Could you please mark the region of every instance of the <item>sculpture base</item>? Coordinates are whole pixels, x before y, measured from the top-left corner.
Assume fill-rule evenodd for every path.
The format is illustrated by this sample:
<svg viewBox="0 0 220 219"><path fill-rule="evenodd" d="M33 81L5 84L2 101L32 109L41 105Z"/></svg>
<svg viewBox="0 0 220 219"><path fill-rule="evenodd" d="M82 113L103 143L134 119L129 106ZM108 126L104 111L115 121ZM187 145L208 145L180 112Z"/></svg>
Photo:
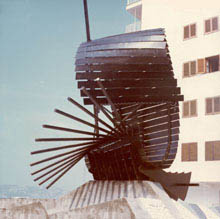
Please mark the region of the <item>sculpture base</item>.
<svg viewBox="0 0 220 219"><path fill-rule="evenodd" d="M63 197L58 200L58 205L65 211L51 215L51 219L62 218L88 218L93 219L99 218L108 219L123 218L130 219L138 218L136 219L147 218L170 218L168 219L177 218L197 218L184 205L171 199L167 194L159 183L144 181L89 181L89 182L76 189L76 190Z"/></svg>
<svg viewBox="0 0 220 219"><path fill-rule="evenodd" d="M160 184L158 183L146 181L89 181L75 190L57 199L34 199L22 198L0 199L0 219L10 219L14 218L27 219L36 219L40 218L44 219L58 219L62 218L69 219L88 219L115 219L119 218L134 219L150 218L153 219L168 218L170 219L175 218L179 219L184 218L220 218L220 205L211 206L201 204L197 201L192 204L180 201L175 201L169 197ZM203 187L208 193L209 190L206 183L205 186L198 187L195 192L198 196L202 193ZM201 199L204 198L202 194Z"/></svg>

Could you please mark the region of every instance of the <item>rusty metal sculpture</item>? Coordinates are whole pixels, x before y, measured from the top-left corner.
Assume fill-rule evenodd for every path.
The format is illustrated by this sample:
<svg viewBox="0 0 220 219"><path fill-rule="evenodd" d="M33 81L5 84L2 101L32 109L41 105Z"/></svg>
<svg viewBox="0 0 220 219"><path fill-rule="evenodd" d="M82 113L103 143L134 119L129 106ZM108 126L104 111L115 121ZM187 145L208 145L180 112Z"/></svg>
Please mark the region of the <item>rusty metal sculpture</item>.
<svg viewBox="0 0 220 219"><path fill-rule="evenodd" d="M94 114L71 98L67 100L95 120L94 124L83 119L57 109L54 112L83 124L95 130L94 132L49 125L43 125L44 128L80 134L85 137L67 138L45 138L35 139L39 142L58 141L76 141L78 143L31 152L35 154L62 150L69 151L46 158L31 164L33 166L47 162L56 161L32 173L32 175L41 174L33 180L37 181L41 179L40 185L53 178L47 188L51 186L76 164L80 160L85 157L88 170L92 173L95 180L150 180L160 182L169 195L176 200L180 198L184 200L189 184L191 174L166 173L163 169L170 167L174 160L177 152L179 129L179 109L178 102L183 100L174 75L164 30L160 29L148 30L112 36L96 40L90 40L87 6L86 1L84 0L87 35L87 42L81 44L76 55L76 80L78 80L78 87L84 100L84 105L94 105ZM100 111L110 123L98 116Z"/></svg>

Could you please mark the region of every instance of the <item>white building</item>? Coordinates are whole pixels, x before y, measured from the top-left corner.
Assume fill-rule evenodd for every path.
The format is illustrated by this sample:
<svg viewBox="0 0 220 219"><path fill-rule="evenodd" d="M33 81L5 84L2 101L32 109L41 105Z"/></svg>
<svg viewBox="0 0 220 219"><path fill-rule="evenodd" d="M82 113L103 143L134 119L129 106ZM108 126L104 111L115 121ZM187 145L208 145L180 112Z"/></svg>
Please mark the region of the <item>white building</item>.
<svg viewBox="0 0 220 219"><path fill-rule="evenodd" d="M192 181L220 181L220 22L220 4L219 0L195 0L191 1L187 0L183 1L171 0L128 0L126 10L134 16L135 23L128 26L127 31L141 30L156 28L165 28L171 57L173 65L175 76L178 80L178 84L181 88L181 92L184 96L184 102L180 104L180 134L179 147L176 159L169 171L187 172L192 170Z"/></svg>

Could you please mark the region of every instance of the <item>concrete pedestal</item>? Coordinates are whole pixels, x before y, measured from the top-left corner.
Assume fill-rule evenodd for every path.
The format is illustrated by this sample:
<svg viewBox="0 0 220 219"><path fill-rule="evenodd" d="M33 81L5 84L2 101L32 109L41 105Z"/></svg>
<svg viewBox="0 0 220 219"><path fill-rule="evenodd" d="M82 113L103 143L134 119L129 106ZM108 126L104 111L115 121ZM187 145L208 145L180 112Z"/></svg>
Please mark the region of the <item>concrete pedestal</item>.
<svg viewBox="0 0 220 219"><path fill-rule="evenodd" d="M57 199L28 199L23 198L5 199L0 199L0 219L12 219L16 218L23 219L36 219L40 218L45 219L123 219L164 219L176 219L187 218L191 219L196 218L211 218L216 219L220 218L220 206L209 206L197 203L190 203L179 201L175 201L170 198L158 182L157 183L146 181L89 181L75 190ZM200 195L196 193L197 197ZM197 191L199 192L199 187Z"/></svg>

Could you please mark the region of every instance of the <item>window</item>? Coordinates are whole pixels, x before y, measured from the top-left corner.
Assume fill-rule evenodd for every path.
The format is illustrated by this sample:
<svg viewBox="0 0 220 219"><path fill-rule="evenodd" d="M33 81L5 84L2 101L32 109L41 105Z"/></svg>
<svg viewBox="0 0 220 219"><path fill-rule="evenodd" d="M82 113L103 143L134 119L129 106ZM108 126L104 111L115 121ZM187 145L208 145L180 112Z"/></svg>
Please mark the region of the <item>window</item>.
<svg viewBox="0 0 220 219"><path fill-rule="evenodd" d="M183 77L187 77L196 75L196 61L189 61L191 62L184 63L183 66Z"/></svg>
<svg viewBox="0 0 220 219"><path fill-rule="evenodd" d="M210 57L209 57L202 59L198 59L197 62L197 73L210 73L215 72L220 70L220 64L219 60L220 56L218 55Z"/></svg>
<svg viewBox="0 0 220 219"><path fill-rule="evenodd" d="M198 59L197 62L198 73L205 73L205 59Z"/></svg>
<svg viewBox="0 0 220 219"><path fill-rule="evenodd" d="M184 32L183 37L184 39L188 39L191 38L196 37L196 24L191 24L184 27Z"/></svg>
<svg viewBox="0 0 220 219"><path fill-rule="evenodd" d="M213 32L218 31L219 28L218 25L219 27L218 22L218 17L215 17L205 20L205 33L209 33Z"/></svg>
<svg viewBox="0 0 220 219"><path fill-rule="evenodd" d="M191 100L193 101L189 101L183 102L183 115L181 115L185 118L186 117L192 117L197 116L197 101L195 100Z"/></svg>
<svg viewBox="0 0 220 219"><path fill-rule="evenodd" d="M214 72L219 70L219 57L218 55L216 56L209 57L205 59L206 69L206 73Z"/></svg>
<svg viewBox="0 0 220 219"><path fill-rule="evenodd" d="M197 143L193 142L195 143L183 143L182 146L182 151L181 158L182 162L191 161L197 161Z"/></svg>
<svg viewBox="0 0 220 219"><path fill-rule="evenodd" d="M206 98L206 114L208 115L213 114L220 113L220 96L216 96L218 97Z"/></svg>
<svg viewBox="0 0 220 219"><path fill-rule="evenodd" d="M205 160L208 161L220 160L220 141L208 141L210 142L206 142L205 145Z"/></svg>

